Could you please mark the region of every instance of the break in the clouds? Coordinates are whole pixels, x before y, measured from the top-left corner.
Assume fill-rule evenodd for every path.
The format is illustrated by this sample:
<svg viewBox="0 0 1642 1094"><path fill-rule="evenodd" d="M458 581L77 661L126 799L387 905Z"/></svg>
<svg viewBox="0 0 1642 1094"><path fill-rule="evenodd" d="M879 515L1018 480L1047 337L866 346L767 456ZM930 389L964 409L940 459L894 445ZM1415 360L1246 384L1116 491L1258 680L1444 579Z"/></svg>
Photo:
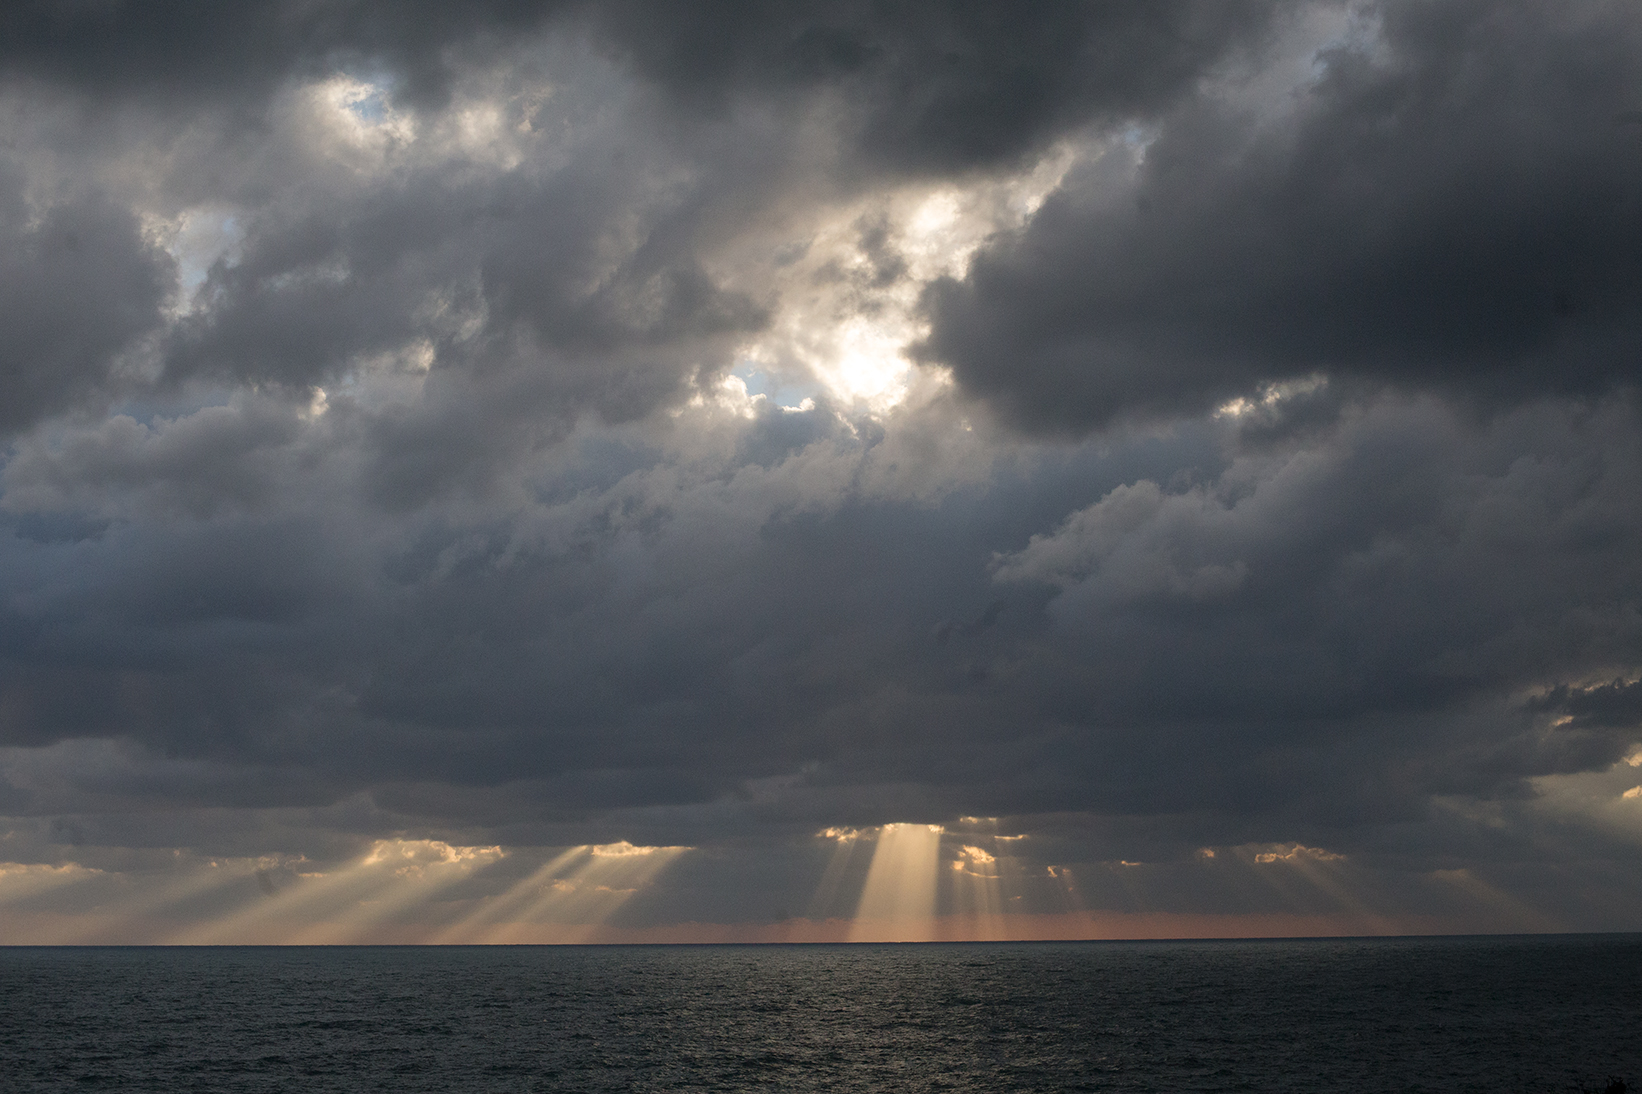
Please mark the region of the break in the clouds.
<svg viewBox="0 0 1642 1094"><path fill-rule="evenodd" d="M0 18L0 431L0 927L7 940L250 941L982 937L1634 928L1642 878L1642 421L1634 365L1642 322L1642 18L1627 4L1059 3L1025 13L997 4L20 4Z"/></svg>

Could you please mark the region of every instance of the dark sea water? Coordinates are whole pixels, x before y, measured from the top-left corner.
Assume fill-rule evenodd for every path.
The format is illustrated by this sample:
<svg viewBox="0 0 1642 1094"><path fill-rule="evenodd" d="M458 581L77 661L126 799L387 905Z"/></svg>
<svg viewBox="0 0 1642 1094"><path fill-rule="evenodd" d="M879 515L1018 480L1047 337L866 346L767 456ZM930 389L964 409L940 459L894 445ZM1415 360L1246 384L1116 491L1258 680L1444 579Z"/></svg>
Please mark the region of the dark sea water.
<svg viewBox="0 0 1642 1094"><path fill-rule="evenodd" d="M0 948L0 1091L740 1091L1568 1091L1603 1088L1611 1075L1642 1087L1642 935L1492 938L1219 942L737 947L319 948Z"/></svg>

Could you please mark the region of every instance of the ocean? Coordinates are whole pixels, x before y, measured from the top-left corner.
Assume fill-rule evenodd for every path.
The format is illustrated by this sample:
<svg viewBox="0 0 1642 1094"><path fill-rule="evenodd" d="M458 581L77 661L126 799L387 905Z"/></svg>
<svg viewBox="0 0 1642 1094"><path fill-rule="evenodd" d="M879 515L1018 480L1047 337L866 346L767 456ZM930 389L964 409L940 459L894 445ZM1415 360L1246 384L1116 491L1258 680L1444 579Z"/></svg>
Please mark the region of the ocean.
<svg viewBox="0 0 1642 1094"><path fill-rule="evenodd" d="M1612 1077L1642 1088L1642 935L1313 940L772 946L0 948L0 1089L11 1094L52 1091L481 1092L570 1091L1133 1091L1566 1092L1605 1089Z"/></svg>

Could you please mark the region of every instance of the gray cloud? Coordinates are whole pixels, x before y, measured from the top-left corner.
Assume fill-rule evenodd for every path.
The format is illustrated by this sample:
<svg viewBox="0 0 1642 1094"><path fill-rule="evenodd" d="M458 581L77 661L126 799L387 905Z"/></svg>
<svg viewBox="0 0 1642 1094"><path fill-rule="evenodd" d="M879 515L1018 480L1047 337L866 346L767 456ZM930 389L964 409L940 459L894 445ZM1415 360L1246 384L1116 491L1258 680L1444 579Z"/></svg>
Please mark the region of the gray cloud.
<svg viewBox="0 0 1642 1094"><path fill-rule="evenodd" d="M616 51L642 73L697 108L722 109L740 97L776 99L824 90L844 102L854 144L866 161L900 171L948 172L999 165L1039 151L1063 132L1094 120L1117 120L1163 108L1231 53L1260 45L1274 20L1275 5L1263 3L1137 2L1048 4L1029 16L987 3L770 5L723 0L660 11L647 4L599 5L594 22Z"/></svg>
<svg viewBox="0 0 1642 1094"><path fill-rule="evenodd" d="M196 310L177 325L165 348L165 381L174 385L200 379L271 383L297 391L336 381L364 355L424 354L421 365L471 395L471 384L508 386L538 412L563 416L587 405L619 420L677 398L692 372L719 367L727 339L759 328L766 317L757 302L716 285L690 249L701 194L720 178L693 179L680 193L655 192L654 173L694 171L691 164L626 155L612 145L631 136L593 129L569 163L551 142L536 141L538 156L509 169L445 161L405 163L413 182L392 174L362 184L343 177L334 191L288 208L273 205L251 215L236 261L215 263L198 291Z"/></svg>
<svg viewBox="0 0 1642 1094"><path fill-rule="evenodd" d="M15 173L0 174L0 315L6 334L0 353L0 430L28 424L43 414L62 411L99 385L113 367L115 357L142 335L158 329L171 272L169 259L143 242L132 214L97 196L66 197L36 211L29 208Z"/></svg>
<svg viewBox="0 0 1642 1094"><path fill-rule="evenodd" d="M1030 152L1085 119L1156 110L1237 47L1257 44L1272 19L1274 4L1250 2L1054 3L1026 18L989 4L949 3L764 5L736 0L712 0L661 9L645 4L524 2L388 5L363 0L260 4L229 11L193 3L64 5L41 1L11 7L0 61L9 71L101 95L157 95L163 99L266 94L286 79L341 69L389 73L407 103L442 106L465 67L481 64L546 26L577 27L690 109L716 112L732 101L838 93L858 117L855 139L867 157L904 169L941 171L996 164Z"/></svg>
<svg viewBox="0 0 1642 1094"><path fill-rule="evenodd" d="M379 838L510 849L461 882L472 899L528 878L553 847L622 841L700 849L624 910L625 922L851 913L867 858L848 859L826 901L815 896L834 849L817 830L903 821L947 824L947 845L1019 833L1024 899L1034 911L1068 910L1065 876L1097 907L1262 911L1327 906L1328 894L1264 884L1257 870L1349 870L1386 905L1446 915L1481 876L1578 924L1611 923L1548 881L1561 869L1595 879L1630 847L1621 822L1637 744L1642 443L1629 356L1638 309L1635 19L1623 6L1511 7L1458 1L1419 5L1061 4L1025 18L993 5L483 5L391 18L375 5L21 7L8 16L0 313L12 335L0 353L0 829L18 862L141 873L232 858L244 899L286 900L307 863L348 864ZM1621 897L1642 887L1629 866L1595 887Z"/></svg>
<svg viewBox="0 0 1642 1094"><path fill-rule="evenodd" d="M158 749L262 764L277 755L349 779L563 780L552 797L584 809L711 798L750 780L817 764L807 782L930 784L939 809L1027 813L1088 807L1265 814L1320 808L1337 820L1415 809L1432 792L1515 793L1523 778L1611 763L1631 740L1627 721L1555 727L1513 699L1635 658L1636 459L1631 411L1617 403L1590 420L1554 402L1480 430L1434 404L1391 401L1356 410L1325 441L1238 456L1203 483L1172 492L1096 462L1074 473L1086 505L1028 541L1071 482L1039 473L1027 496L1000 483L931 504L851 486L895 454L824 429L770 465L664 462L511 514L403 516L390 528L336 514L218 518L190 533L154 519L77 544L73 589L35 593L18 654L77 675L76 705L52 717L29 705L29 740L124 731ZM990 624L930 637L957 610ZM860 820L892 820L894 796L858 812ZM1153 455L1159 471L1176 465L1180 446ZM49 673L21 695L58 693Z"/></svg>
<svg viewBox="0 0 1642 1094"><path fill-rule="evenodd" d="M1160 120L1150 144L1110 144L1072 173L1025 230L986 249L966 278L938 283L927 298L933 329L922 352L950 364L965 388L1032 428L1086 429L1122 414L1204 410L1259 385L1318 372L1516 399L1551 390L1594 390L1635 377L1631 353L1642 308L1637 188L1642 179L1642 140L1623 120L1638 96L1638 21L1623 5L1535 7L1468 2L1447 4L1389 3L1368 8L1380 31L1321 52L1319 78L1277 114L1206 95Z"/></svg>
<svg viewBox="0 0 1642 1094"><path fill-rule="evenodd" d="M1642 683L1617 679L1606 683L1577 688L1562 684L1551 689L1532 703L1532 709L1566 714L1570 723L1582 727L1633 729L1642 725Z"/></svg>
<svg viewBox="0 0 1642 1094"><path fill-rule="evenodd" d="M9 6L3 21L5 46L0 61L8 71L109 95L149 94L172 99L204 95L227 96L263 93L283 79L349 65L386 67L403 79L411 96L437 102L448 88L453 51L494 45L497 37L529 31L563 6L545 2L393 5L346 1L315 4L280 2L224 7L191 2L79 4L26 0Z"/></svg>

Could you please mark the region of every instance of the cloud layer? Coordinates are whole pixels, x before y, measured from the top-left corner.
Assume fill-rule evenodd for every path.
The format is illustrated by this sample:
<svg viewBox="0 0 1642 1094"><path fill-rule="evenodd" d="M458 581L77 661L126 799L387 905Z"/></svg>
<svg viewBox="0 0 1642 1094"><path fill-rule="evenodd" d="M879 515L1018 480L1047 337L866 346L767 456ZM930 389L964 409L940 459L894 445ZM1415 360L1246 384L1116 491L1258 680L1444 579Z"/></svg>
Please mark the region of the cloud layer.
<svg viewBox="0 0 1642 1094"><path fill-rule="evenodd" d="M1642 21L1624 4L1513 5L1455 1L1356 5L1059 4L1025 19L993 5L477 4L412 17L371 4L18 6L0 37L0 321L0 841L0 912L30 939L261 939L289 917L297 939L578 940L596 929L756 938L1075 933L1213 931L1636 928L1641 646L1642 429L1634 382L1642 256Z"/></svg>
<svg viewBox="0 0 1642 1094"><path fill-rule="evenodd" d="M1420 3L1378 5L1316 54L1317 79L1273 101L1200 96L1153 120L1141 139L1102 148L1086 159L1026 229L987 249L966 278L934 285L928 356L952 364L960 381L1035 428L1084 429L1126 414L1204 411L1261 383L1303 377L1312 372L1514 400L1556 392L1594 392L1631 377L1642 301L1642 221L1635 198L1642 175L1642 88L1634 18L1620 5L1553 5L1524 9L1496 3Z"/></svg>

